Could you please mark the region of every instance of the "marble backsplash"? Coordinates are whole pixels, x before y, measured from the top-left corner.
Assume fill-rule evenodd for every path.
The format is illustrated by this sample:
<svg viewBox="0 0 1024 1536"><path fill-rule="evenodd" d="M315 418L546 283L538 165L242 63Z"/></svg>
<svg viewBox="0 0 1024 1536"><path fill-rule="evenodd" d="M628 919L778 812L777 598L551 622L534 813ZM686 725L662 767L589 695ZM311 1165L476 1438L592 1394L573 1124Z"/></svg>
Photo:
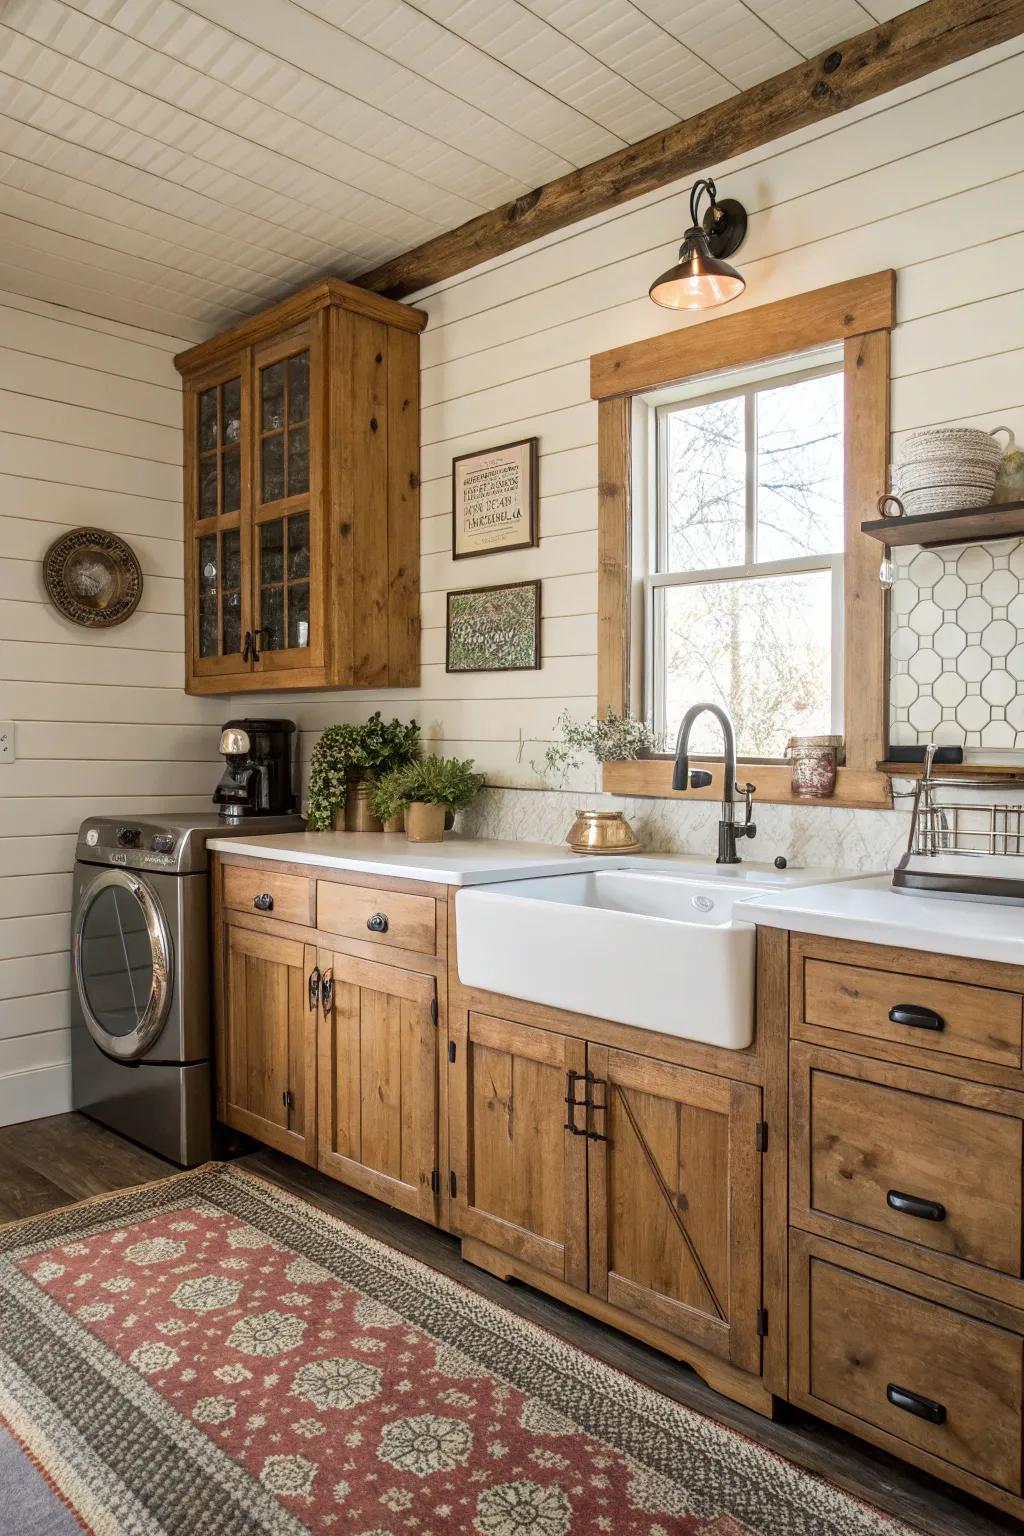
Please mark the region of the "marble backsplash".
<svg viewBox="0 0 1024 1536"><path fill-rule="evenodd" d="M719 802L620 797L569 790L542 790L487 788L459 820L459 830L470 836L557 844L564 841L576 808L622 809L646 851L716 855ZM755 798L756 840L740 848L745 861L770 862L783 855L791 867L810 866L824 871L865 873L892 870L906 846L910 822L909 810L877 811L828 806L757 805Z"/></svg>

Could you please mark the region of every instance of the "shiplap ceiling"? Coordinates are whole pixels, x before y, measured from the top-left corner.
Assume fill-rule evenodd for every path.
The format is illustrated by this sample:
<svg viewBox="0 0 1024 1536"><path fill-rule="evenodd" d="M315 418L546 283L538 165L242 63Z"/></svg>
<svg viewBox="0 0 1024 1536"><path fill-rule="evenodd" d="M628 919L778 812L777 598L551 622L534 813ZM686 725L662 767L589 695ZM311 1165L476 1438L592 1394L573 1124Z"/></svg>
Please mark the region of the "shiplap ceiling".
<svg viewBox="0 0 1024 1536"><path fill-rule="evenodd" d="M907 8L900 0L189 0L0 0L0 288L189 339L201 339L325 272L352 277L438 233L737 93Z"/></svg>

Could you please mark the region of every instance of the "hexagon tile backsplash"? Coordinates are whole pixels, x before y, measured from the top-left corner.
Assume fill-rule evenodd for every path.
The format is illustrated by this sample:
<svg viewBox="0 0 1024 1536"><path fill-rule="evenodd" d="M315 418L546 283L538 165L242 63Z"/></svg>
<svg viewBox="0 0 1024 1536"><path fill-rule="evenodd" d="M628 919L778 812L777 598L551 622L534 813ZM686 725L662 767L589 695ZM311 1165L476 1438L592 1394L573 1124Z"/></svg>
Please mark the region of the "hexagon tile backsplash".
<svg viewBox="0 0 1024 1536"><path fill-rule="evenodd" d="M890 596L890 688L891 740L894 745L921 745L930 741L972 749L1024 749L1024 540L1008 540L997 543L926 550L909 547L892 551L897 572Z"/></svg>

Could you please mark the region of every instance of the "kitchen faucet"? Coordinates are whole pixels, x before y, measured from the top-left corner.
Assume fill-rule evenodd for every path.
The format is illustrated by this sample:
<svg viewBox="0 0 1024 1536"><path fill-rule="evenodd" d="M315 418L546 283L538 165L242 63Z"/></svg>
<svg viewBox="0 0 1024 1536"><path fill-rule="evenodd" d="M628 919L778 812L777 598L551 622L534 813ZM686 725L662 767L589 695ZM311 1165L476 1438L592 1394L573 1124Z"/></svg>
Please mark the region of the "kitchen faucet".
<svg viewBox="0 0 1024 1536"><path fill-rule="evenodd" d="M752 797L757 787L747 782L742 788L736 780L736 757L734 728L728 712L713 702L702 702L691 706L684 716L678 733L672 787L676 791L706 787L712 783L712 774L702 770L690 772L688 754L689 740L694 722L704 711L709 711L717 718L722 728L724 743L724 774L722 816L719 822L719 831L717 864L733 864L741 862L736 846L738 838L754 838L757 829L752 821ZM735 795L743 796L745 804L745 819L738 827L735 820Z"/></svg>

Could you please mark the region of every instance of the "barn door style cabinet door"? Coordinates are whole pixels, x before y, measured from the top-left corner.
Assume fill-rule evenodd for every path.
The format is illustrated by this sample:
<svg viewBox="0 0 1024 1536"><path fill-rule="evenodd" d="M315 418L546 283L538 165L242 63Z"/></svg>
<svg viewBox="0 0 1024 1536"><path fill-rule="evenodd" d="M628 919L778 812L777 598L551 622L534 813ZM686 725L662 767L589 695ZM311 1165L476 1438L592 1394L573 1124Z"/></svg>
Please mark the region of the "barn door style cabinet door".
<svg viewBox="0 0 1024 1536"><path fill-rule="evenodd" d="M418 336L427 318L422 312L334 280L326 280L175 358L184 383L184 468L187 689L194 693L329 687L407 687L419 682Z"/></svg>

